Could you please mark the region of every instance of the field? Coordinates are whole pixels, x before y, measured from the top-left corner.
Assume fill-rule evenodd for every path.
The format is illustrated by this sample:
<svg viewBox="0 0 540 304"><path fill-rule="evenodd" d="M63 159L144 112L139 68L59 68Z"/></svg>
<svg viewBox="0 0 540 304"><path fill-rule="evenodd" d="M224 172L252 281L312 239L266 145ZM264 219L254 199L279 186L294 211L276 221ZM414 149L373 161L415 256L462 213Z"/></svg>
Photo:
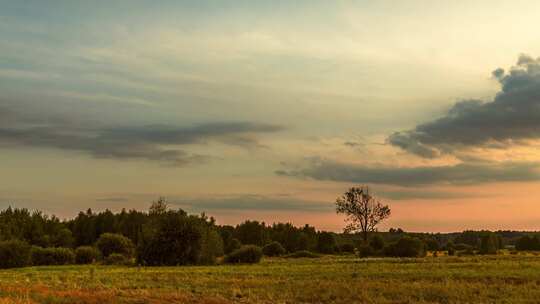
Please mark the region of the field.
<svg viewBox="0 0 540 304"><path fill-rule="evenodd" d="M230 266L156 267L151 268L106 266L59 266L33 267L0 271L0 303L217 303L535 303L540 302L540 257L521 255L500 255L495 256L447 257L429 257L418 259L361 259L350 256L327 256L315 259L284 259L280 258L264 259L260 264Z"/></svg>

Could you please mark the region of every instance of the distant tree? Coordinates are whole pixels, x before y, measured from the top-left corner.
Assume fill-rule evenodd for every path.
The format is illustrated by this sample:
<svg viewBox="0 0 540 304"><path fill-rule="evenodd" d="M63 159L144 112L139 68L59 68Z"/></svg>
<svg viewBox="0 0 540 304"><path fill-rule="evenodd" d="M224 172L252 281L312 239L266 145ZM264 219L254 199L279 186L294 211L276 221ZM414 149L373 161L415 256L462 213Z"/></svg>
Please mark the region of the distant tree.
<svg viewBox="0 0 540 304"><path fill-rule="evenodd" d="M540 250L540 241L537 236L532 237L527 235L524 235L524 236L518 239L516 243L516 249L519 250L529 250L533 251Z"/></svg>
<svg viewBox="0 0 540 304"><path fill-rule="evenodd" d="M324 253L329 254L334 253L337 247L337 244L335 239L334 234L333 234L329 232L321 232L318 234L317 247L317 251L321 253Z"/></svg>
<svg viewBox="0 0 540 304"><path fill-rule="evenodd" d="M215 227L213 219L209 219L203 215L199 216L189 215L183 210L172 211L170 210L163 213L155 213L152 219L143 228L143 232L142 237L137 249L137 258L139 263L146 265L158 266L162 265L213 264L216 257L223 254L223 241Z"/></svg>
<svg viewBox="0 0 540 304"><path fill-rule="evenodd" d="M439 245L438 241L432 238L427 238L429 239L425 239L424 241L426 245L426 249L430 251L435 251L439 250Z"/></svg>
<svg viewBox="0 0 540 304"><path fill-rule="evenodd" d="M225 253L227 254L235 250L240 248L242 245L242 244L238 239L234 238L232 238L225 249Z"/></svg>
<svg viewBox="0 0 540 304"><path fill-rule="evenodd" d="M487 233L481 237L481 241L479 253L482 254L496 254L498 249L498 240L495 234L493 233Z"/></svg>
<svg viewBox="0 0 540 304"><path fill-rule="evenodd" d="M268 230L264 222L252 221L248 220L235 227L234 237L240 240L242 244L247 245L252 245L263 246L270 241Z"/></svg>
<svg viewBox="0 0 540 304"><path fill-rule="evenodd" d="M336 201L336 212L339 214L345 214L347 217L346 221L349 222L345 229L345 232L361 232L364 242L368 243L368 237L370 232L376 231L376 226L382 221L388 218L391 213L390 209L387 205L383 205L374 197L369 193L369 189L366 187L352 187L340 197Z"/></svg>
<svg viewBox="0 0 540 304"><path fill-rule="evenodd" d="M163 197L159 197L157 201L153 201L149 209L149 214L150 216L154 216L161 215L167 212L168 208L168 204L165 198Z"/></svg>
<svg viewBox="0 0 540 304"><path fill-rule="evenodd" d="M369 243L370 247L374 249L375 250L381 250L384 248L385 244L384 240L379 234L375 234L371 239Z"/></svg>

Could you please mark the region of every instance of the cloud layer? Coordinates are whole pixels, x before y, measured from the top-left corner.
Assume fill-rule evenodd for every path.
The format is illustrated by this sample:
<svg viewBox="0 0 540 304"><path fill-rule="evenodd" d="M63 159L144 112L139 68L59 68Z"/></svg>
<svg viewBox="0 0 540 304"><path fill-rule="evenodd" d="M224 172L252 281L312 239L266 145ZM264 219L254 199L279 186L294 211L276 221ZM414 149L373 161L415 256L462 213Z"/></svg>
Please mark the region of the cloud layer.
<svg viewBox="0 0 540 304"><path fill-rule="evenodd" d="M113 127L93 126L86 122L54 116L38 116L21 113L0 107L0 147L51 148L83 152L97 158L128 159L140 159L163 162L177 166L205 160L208 156L189 153L177 147L192 144L204 144L210 141L215 141L231 145L247 147L260 146L257 139L257 134L278 132L285 129L281 126L262 123L242 122L215 122L186 127L166 125L127 126Z"/></svg>
<svg viewBox="0 0 540 304"><path fill-rule="evenodd" d="M446 115L433 121L417 125L414 129L395 133L389 136L387 140L390 144L425 158L433 158L446 153L451 153L463 147L505 147L528 140L540 139L540 58L536 59L522 54L515 66L507 73L501 68L495 70L492 75L501 85L501 90L492 101L484 102L477 100L465 100L457 103L450 109Z"/></svg>
<svg viewBox="0 0 540 304"><path fill-rule="evenodd" d="M540 181L540 164L535 163L515 162L493 163L495 162L463 163L455 165L439 166L404 167L368 166L349 164L323 160L312 163L306 168L294 171L286 171L282 170L276 171L276 175L312 178L316 180L346 182L365 184L382 184L404 186L413 186L435 184L459 184L463 185L496 182Z"/></svg>

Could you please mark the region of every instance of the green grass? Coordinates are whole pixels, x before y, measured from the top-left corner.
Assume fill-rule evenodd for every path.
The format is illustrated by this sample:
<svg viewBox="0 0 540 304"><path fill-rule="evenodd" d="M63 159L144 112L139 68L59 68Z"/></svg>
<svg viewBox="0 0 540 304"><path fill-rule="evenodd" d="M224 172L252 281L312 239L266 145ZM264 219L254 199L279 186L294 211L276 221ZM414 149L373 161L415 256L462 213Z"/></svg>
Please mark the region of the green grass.
<svg viewBox="0 0 540 304"><path fill-rule="evenodd" d="M233 302L248 303L534 303L540 301L540 257L520 255L498 256L446 257L414 259L361 259L351 256L329 256L313 259L287 259L281 258L265 259L258 265L233 265L147 268L103 266L71 266L37 267L0 271L0 303L227 303Z"/></svg>

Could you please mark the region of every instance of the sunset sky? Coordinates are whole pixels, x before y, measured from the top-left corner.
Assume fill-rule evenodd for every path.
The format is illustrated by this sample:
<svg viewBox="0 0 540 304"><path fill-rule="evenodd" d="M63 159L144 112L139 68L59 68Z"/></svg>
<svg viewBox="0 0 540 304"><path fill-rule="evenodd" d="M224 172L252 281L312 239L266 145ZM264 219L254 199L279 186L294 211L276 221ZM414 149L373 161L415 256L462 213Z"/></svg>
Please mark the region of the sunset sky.
<svg viewBox="0 0 540 304"><path fill-rule="evenodd" d="M392 209L392 217L380 228L400 227L407 231L460 231L466 229L540 229L540 41L538 33L540 1L150 1L128 0L106 1L0 1L0 207L14 206L37 209L66 218L88 208L95 210L146 209L151 201L164 195L174 208L215 216L220 224L235 224L247 219L293 222L298 225L308 223L320 229L339 231L345 226L333 208L336 197L354 185L365 184Z"/></svg>

